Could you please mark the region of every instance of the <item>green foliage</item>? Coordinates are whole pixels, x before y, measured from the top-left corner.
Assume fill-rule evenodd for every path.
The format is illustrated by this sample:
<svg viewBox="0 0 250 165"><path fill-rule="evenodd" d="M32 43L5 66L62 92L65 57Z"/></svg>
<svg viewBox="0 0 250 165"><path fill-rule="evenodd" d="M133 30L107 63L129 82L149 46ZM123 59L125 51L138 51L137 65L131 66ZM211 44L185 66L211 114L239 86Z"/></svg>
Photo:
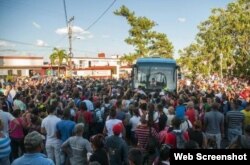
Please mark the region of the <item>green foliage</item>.
<svg viewBox="0 0 250 165"><path fill-rule="evenodd" d="M249 68L250 64L250 0L239 0L233 3L229 3L226 9L217 8L212 10L211 16L207 20L203 22L198 26L199 30L197 35L195 44L192 44L186 48L180 51L180 57L179 62L184 68L188 70L194 74L200 73L204 75L220 71L221 64L223 70L223 74L240 74L238 73L248 74L246 68ZM221 54L223 55L222 62L220 58Z"/></svg>
<svg viewBox="0 0 250 165"><path fill-rule="evenodd" d="M55 48L54 47L53 52L50 56L49 59L50 57L51 64L55 65L56 64L60 66L61 66L64 59L67 61L68 61L69 57L66 53L66 51L62 49Z"/></svg>
<svg viewBox="0 0 250 165"><path fill-rule="evenodd" d="M151 56L155 55L163 57L173 58L173 46L171 42L167 38L166 34L160 33L157 32L152 30L156 25L157 24L153 21L145 17L139 17L135 16L135 13L130 11L127 7L123 5L121 8L115 11L114 14L120 16L125 17L128 23L131 27L129 31L129 37L125 39L125 42L130 45L131 45L135 48L135 52L123 55L125 56L120 60L126 61L130 63L136 60L137 58L142 57Z"/></svg>
<svg viewBox="0 0 250 165"><path fill-rule="evenodd" d="M53 65L57 64L58 66L58 77L60 72L60 67L63 63L64 58L65 59L67 63L69 58L70 58L69 55L67 55L65 50L56 48L55 49L54 47L53 52L49 57L52 65Z"/></svg>

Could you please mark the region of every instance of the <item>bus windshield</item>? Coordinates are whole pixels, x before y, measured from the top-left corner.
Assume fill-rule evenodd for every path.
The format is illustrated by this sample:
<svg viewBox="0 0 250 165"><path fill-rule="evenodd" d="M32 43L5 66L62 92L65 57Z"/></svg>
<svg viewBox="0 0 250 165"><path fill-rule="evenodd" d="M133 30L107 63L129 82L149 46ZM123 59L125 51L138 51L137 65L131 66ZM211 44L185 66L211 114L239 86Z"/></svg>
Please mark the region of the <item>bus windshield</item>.
<svg viewBox="0 0 250 165"><path fill-rule="evenodd" d="M143 86L147 89L162 89L168 87L166 88L170 90L174 90L176 89L176 85L175 68L170 66L162 65L154 65L151 64L147 65L141 65L137 66L137 72L135 76L134 81L135 88L138 88L139 85Z"/></svg>

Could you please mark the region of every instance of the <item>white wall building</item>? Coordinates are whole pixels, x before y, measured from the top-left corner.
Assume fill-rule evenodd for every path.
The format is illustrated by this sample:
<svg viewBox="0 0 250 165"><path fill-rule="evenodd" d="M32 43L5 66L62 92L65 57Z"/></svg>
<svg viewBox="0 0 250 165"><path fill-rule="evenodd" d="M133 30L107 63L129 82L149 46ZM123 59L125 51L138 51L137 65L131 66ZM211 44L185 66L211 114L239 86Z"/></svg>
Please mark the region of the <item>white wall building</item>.
<svg viewBox="0 0 250 165"><path fill-rule="evenodd" d="M74 76L90 77L107 78L118 78L128 72L132 69L127 67L121 66L119 56L113 56L109 58L105 58L105 53L101 53L96 57L74 57L71 59L72 63L71 71L69 66L62 66L61 70L62 72L72 71ZM32 71L41 75L46 75L48 72L48 70L53 70L57 73L57 65L44 65L44 58L36 56L0 56L0 77L13 76L30 76L30 72Z"/></svg>
<svg viewBox="0 0 250 165"><path fill-rule="evenodd" d="M43 57L31 56L0 56L0 76L8 76L6 75L13 76L13 75L20 76L29 76L30 69L31 70L37 70L39 73L43 65Z"/></svg>

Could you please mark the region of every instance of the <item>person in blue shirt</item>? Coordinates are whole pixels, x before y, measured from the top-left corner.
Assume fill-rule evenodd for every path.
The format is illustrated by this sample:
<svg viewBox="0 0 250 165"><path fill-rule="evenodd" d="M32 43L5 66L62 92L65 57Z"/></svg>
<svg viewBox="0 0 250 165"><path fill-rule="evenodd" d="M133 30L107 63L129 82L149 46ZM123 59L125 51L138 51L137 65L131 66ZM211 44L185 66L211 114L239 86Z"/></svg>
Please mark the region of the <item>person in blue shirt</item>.
<svg viewBox="0 0 250 165"><path fill-rule="evenodd" d="M178 118L183 121L185 118L185 114L186 108L184 104L184 100L183 99L179 99L178 102L178 106L176 108L175 114L177 118Z"/></svg>
<svg viewBox="0 0 250 165"><path fill-rule="evenodd" d="M70 113L70 109L68 108L66 108L63 113L63 119L59 122L56 124L57 134L57 136L60 140L61 138L62 143L66 141L69 137L73 135L73 131L76 123L75 122L70 120L71 115Z"/></svg>
<svg viewBox="0 0 250 165"><path fill-rule="evenodd" d="M63 144L69 137L71 137L73 134L74 128L76 123L75 122L70 120L71 115L70 110L69 108L66 108L63 113L63 119L56 124L57 134L57 138L61 140ZM63 152L59 153L61 154L61 161L64 162L68 159L64 153Z"/></svg>
<svg viewBox="0 0 250 165"><path fill-rule="evenodd" d="M13 161L12 165L35 165L33 164L40 165L54 165L54 163L51 159L47 158L45 154L40 153L43 149L44 148L43 139L42 135L36 131L33 131L26 136L24 140L24 145L27 153Z"/></svg>

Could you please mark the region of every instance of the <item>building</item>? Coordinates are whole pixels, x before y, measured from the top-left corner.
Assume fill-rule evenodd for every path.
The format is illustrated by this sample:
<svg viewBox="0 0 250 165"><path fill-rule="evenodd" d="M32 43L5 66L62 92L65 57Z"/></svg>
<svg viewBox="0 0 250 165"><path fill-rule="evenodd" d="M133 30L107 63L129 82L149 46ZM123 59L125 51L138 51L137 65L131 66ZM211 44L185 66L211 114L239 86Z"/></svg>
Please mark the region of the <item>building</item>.
<svg viewBox="0 0 250 165"><path fill-rule="evenodd" d="M0 77L5 78L3 77L10 76L29 76L35 73L35 72L40 73L43 66L43 57L29 56L0 56Z"/></svg>
<svg viewBox="0 0 250 165"><path fill-rule="evenodd" d="M57 75L59 70L61 75L64 75L67 71L71 71L73 76L89 77L96 78L119 78L120 76L125 77L131 69L131 67L121 66L119 56L114 56L106 58L104 53L99 53L97 57L74 57L71 59L72 63L72 69L65 65L58 67L57 65L45 64L43 57L33 56L0 56L0 77L5 78L9 76L32 76L36 74L43 75Z"/></svg>
<svg viewBox="0 0 250 165"><path fill-rule="evenodd" d="M73 68L73 75L76 76L90 77L97 78L119 78L119 75L118 75L120 68L120 61L118 56L114 56L110 58L106 58L104 53L100 53L97 58L87 57L76 57L72 58Z"/></svg>

